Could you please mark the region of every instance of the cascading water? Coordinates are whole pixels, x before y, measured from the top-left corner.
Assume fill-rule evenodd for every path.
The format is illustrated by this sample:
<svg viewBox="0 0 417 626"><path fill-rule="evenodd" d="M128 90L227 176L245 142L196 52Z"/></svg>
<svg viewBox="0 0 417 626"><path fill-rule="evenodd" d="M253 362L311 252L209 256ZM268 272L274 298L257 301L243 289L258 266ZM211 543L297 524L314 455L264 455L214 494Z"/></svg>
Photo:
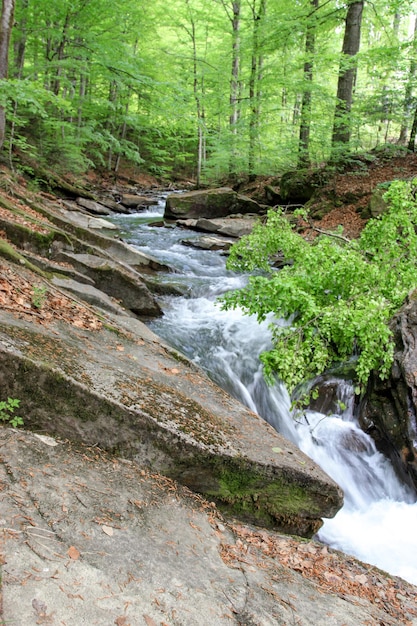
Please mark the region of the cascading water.
<svg viewBox="0 0 417 626"><path fill-rule="evenodd" d="M309 410L299 417L291 415L289 395L282 385L267 386L263 378L258 355L272 344L267 322L259 324L253 316L244 316L240 310L222 311L216 300L217 296L230 289L243 286L245 278L226 271L224 257L219 253L195 249L181 244L181 240L198 237L195 232L177 229L150 227L148 222L162 217L163 199L160 204L143 213L127 216L116 216L111 220L120 226L127 241L176 269L178 273L161 276L161 280L179 287L184 295L164 297L161 303L165 315L149 324L155 332L176 348L201 365L218 384L264 418L280 432L295 443L314 460L344 489L345 505L333 519L326 520L318 536L323 542L417 584L417 565L414 558L417 553L417 506L415 494L399 482L389 461L376 450L374 443L358 426L353 416L353 391L346 383L339 386L340 398L347 407L328 417Z"/></svg>

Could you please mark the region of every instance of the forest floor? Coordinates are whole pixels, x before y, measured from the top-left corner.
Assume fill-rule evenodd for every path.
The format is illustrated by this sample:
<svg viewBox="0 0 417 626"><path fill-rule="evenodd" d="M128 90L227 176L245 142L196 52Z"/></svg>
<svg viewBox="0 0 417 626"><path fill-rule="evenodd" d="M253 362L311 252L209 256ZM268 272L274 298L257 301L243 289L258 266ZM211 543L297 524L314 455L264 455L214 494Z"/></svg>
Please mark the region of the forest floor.
<svg viewBox="0 0 417 626"><path fill-rule="evenodd" d="M411 179L417 175L417 154L411 153L400 154L393 156L382 153L371 161L359 160L354 162L342 172L336 172L328 177L328 182L315 193L314 205L323 200L333 199L335 207L320 220L314 222L315 227L326 230L333 230L342 225L344 235L349 238L357 238L369 219L363 215L369 205L373 193L377 186L395 179ZM241 192L256 198L262 199L266 185L273 184L274 179L259 177L255 183L243 184L240 189Z"/></svg>

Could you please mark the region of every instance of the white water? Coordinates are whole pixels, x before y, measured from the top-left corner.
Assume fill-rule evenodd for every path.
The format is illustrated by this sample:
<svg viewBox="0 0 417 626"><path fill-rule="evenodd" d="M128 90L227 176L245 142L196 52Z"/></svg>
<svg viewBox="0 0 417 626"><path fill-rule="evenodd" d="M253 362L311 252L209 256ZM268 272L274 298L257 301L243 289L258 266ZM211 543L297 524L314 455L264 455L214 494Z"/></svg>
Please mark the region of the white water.
<svg viewBox="0 0 417 626"><path fill-rule="evenodd" d="M321 541L411 582L417 585L417 505L414 494L399 482L388 460L377 451L372 440L360 430L352 415L352 390L345 385L340 386L341 399L348 407L337 415L327 416L310 411L295 421L290 413L290 400L284 387L278 384L271 388L263 380L258 355L270 345L268 323L260 324L252 317L244 316L240 310L223 312L215 301L218 294L244 284L244 278L226 272L221 254L192 249L179 244L180 239L198 237L196 233L174 229L148 227L146 222L163 212L161 206L136 216L119 216L113 220L123 227L127 239L136 246L176 268L181 273L167 276L163 280L181 284L186 294L182 297L167 297L163 299L164 317L151 323L153 330L207 370L216 382L268 421L282 434L293 441L322 467L345 491L345 505L332 520L326 520L318 536Z"/></svg>

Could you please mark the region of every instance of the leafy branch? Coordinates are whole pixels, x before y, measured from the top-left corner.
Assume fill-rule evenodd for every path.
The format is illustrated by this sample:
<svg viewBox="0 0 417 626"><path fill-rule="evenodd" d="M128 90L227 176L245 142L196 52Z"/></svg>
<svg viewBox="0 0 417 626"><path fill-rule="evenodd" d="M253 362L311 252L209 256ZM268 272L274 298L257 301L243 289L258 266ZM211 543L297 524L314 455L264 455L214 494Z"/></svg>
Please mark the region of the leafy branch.
<svg viewBox="0 0 417 626"><path fill-rule="evenodd" d="M252 233L233 246L228 263L230 269L254 273L245 288L227 294L221 298L223 308L241 307L247 314L255 314L260 321L271 317L273 348L261 355L265 376L271 381L276 375L285 382L290 392L300 383L322 373L333 365L354 358L355 381L358 393L364 387L372 370L376 370L381 378L387 377L391 369L394 347L389 322L417 281L417 204L415 196L416 182L395 181L384 196L389 208L384 214L368 223L358 240L349 240L335 232L331 238L326 230L311 244L298 235L283 214L278 211L270 211L266 224L259 224ZM272 261L277 254L282 255L288 264L278 271L273 268Z"/></svg>

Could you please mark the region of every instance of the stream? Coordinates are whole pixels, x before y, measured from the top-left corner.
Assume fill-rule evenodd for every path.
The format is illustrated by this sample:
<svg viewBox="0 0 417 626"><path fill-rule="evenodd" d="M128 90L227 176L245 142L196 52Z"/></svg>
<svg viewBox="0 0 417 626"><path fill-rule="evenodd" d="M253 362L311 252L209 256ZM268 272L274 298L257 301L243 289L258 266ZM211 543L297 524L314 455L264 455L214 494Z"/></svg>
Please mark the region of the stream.
<svg viewBox="0 0 417 626"><path fill-rule="evenodd" d="M202 367L215 382L270 423L276 430L295 443L333 478L344 490L345 504L333 519L327 519L316 538L322 542L417 585L417 504L415 494L398 480L389 461L376 450L373 440L360 429L353 416L353 390L349 384L340 382L338 388L342 409L330 417L310 410L295 420L290 410L290 399L284 385L267 386L264 381L258 355L272 344L267 322L259 324L254 316L245 316L240 310L222 311L215 299L224 292L244 285L247 277L225 270L225 257L218 252L201 250L181 244L182 240L199 238L199 233L177 228L149 226L153 222L162 219L165 201L163 197L158 204L141 213L112 216L111 221L119 226L124 240L175 269L177 273L159 274L159 280L168 285L176 285L182 296L163 296L160 301L164 316L149 323L152 330L170 344Z"/></svg>

